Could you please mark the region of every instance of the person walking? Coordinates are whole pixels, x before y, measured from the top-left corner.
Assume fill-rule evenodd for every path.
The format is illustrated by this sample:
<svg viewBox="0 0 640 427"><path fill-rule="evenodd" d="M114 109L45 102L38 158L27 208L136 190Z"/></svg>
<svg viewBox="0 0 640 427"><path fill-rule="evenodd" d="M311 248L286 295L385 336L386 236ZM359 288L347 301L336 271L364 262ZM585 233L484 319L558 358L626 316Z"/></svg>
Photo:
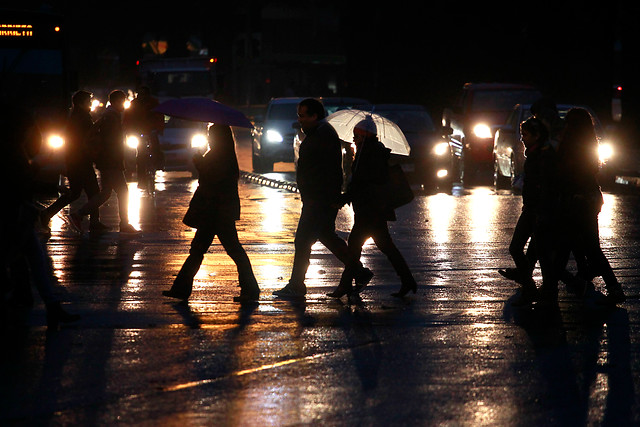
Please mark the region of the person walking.
<svg viewBox="0 0 640 427"><path fill-rule="evenodd" d="M69 183L69 191L64 193L55 201L40 213L40 220L43 226L47 226L52 217L58 213L63 208L79 198L84 189L88 200L100 192L99 186L93 166L93 161L88 143L89 133L93 125L93 120L91 116L91 109L92 93L81 90L72 95L72 108L66 124L65 141L65 160L67 176ZM93 208L89 213L91 231L103 231L109 228L99 221L99 208Z"/></svg>
<svg viewBox="0 0 640 427"><path fill-rule="evenodd" d="M0 300L4 303L6 293L15 304L31 305L33 301L29 285L33 283L45 304L47 326L54 329L61 323L69 323L79 320L80 316L69 313L63 309L53 281L47 258L46 249L36 233L35 223L38 218L38 212L34 201L38 186L35 170L37 167L31 162L39 151L41 144L41 135L33 115L21 107L17 107L4 99L0 103L0 126L3 130L2 139L4 150L1 162L2 180L8 184L3 211L3 220L0 226L0 260L2 264L0 271Z"/></svg>
<svg viewBox="0 0 640 427"><path fill-rule="evenodd" d="M235 222L240 218L240 203L238 191L239 168L235 150L235 142L229 126L213 124L209 130L209 138L210 150L203 156L194 156L194 163L199 173L199 182L183 221L186 225L198 229L191 243L189 254L169 291L163 291L163 295L187 301L191 294L194 278L200 267L204 257L213 240L217 235L225 250L236 264L239 278L240 295L233 300L242 302L258 300L260 291L249 259L238 238Z"/></svg>
<svg viewBox="0 0 640 427"><path fill-rule="evenodd" d="M131 103L131 107L124 112L123 123L124 127L127 134L134 134L141 139L136 151L136 170L138 181L138 188L152 190L155 182L152 178L156 170L164 168L164 154L160 146L158 135L164 128L164 114L153 111L159 104L158 100L152 96L150 89L146 86L141 86L136 97Z"/></svg>
<svg viewBox="0 0 640 427"><path fill-rule="evenodd" d="M600 246L598 224L598 216L603 204L603 197L597 179L599 169L598 156L598 144L592 117L586 109L573 107L567 114L558 152L558 174L560 225L561 230L557 261L557 269L564 268L570 250L574 248L580 253L584 255L592 277L602 276L608 293L600 302L613 305L624 302L626 298L621 286Z"/></svg>
<svg viewBox="0 0 640 427"><path fill-rule="evenodd" d="M101 118L97 121L92 129L90 137L90 143L95 145L90 148L96 151L95 158L96 167L100 170L102 188L100 192L89 199L87 203L77 211L70 215L71 223L78 231L82 232L82 218L97 209L109 199L113 190L117 194L121 233L135 233L139 232L128 222L128 188L124 172L124 133L122 123L122 114L125 109L126 94L118 89L109 94L109 106Z"/></svg>
<svg viewBox="0 0 640 427"><path fill-rule="evenodd" d="M525 147L524 177L523 181L522 196L523 207L515 228L509 248L509 252L514 261L516 269L499 269L500 274L515 281L521 285L520 297L511 304L516 306L529 304L536 300L537 288L532 276L538 257L535 245L534 229L540 206L542 175L541 163L544 150L551 149L549 145L549 134L547 128L541 120L532 117L520 124L521 134L521 139ZM524 249L528 241L529 246L525 255Z"/></svg>
<svg viewBox="0 0 640 427"><path fill-rule="evenodd" d="M385 147L377 138L376 126L371 119L365 119L356 125L354 131L354 140L356 149L351 178L347 192L347 199L352 202L354 213L354 224L348 239L348 259L338 287L328 295L335 298L339 298L354 291L352 284L355 273L359 267L362 248L367 238L372 237L376 245L386 256L399 276L401 283L400 290L392 295L402 297L411 292L416 293L417 284L404 258L394 243L389 232L387 221L395 221L396 217L393 209L385 205L381 200L379 189L389 180L388 165L391 150ZM360 292L364 286L356 284L355 292Z"/></svg>
<svg viewBox="0 0 640 427"><path fill-rule="evenodd" d="M313 98L306 98L300 102L297 108L298 120L305 137L300 146L296 179L302 202L302 208L294 240L295 252L290 280L286 286L272 293L279 297L300 298L306 295L305 277L309 265L312 245L318 240L330 250L345 266L348 261L348 250L346 242L335 233L335 222L338 211L344 203L342 199L342 185L343 181L341 141L333 127L325 120L326 112L321 102ZM367 284L373 275L370 270L360 264L355 274L357 282L361 284Z"/></svg>

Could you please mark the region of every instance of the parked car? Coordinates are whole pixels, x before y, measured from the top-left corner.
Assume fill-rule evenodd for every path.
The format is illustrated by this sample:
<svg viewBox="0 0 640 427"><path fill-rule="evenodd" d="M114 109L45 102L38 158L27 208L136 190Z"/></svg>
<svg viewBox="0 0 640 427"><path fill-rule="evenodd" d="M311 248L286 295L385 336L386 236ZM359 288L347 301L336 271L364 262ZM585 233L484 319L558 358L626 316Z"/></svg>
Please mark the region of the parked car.
<svg viewBox="0 0 640 427"><path fill-rule="evenodd" d="M406 104L380 104L374 106L373 111L397 124L404 134L411 148L410 157L396 156L397 160L406 164L405 169L412 173L414 182L421 184L428 188L438 188L449 191L454 183L461 182L463 177L462 146L459 142L449 138L451 130L434 125L432 118L426 108L420 105Z"/></svg>
<svg viewBox="0 0 640 427"><path fill-rule="evenodd" d="M531 104L518 104L513 108L504 125L498 128L495 134L493 153L494 177L494 184L497 189L513 188L518 191L519 183L519 177L522 173L525 159L524 146L521 141L520 124L532 116L530 110ZM585 108L592 115L599 144L601 172L610 173L609 163L616 150L612 143L606 140L603 126L595 113L588 107L579 105L559 104L557 107L560 117L564 118L569 110L574 107Z"/></svg>
<svg viewBox="0 0 640 427"><path fill-rule="evenodd" d="M449 108L445 108L443 112L442 125L452 128L452 138L462 144L464 151L465 175L476 172L483 166L490 167L493 161L493 152L494 130L497 126L503 125L515 104L530 104L543 96L535 87L521 84L493 83L466 83L463 88L454 106Z"/></svg>

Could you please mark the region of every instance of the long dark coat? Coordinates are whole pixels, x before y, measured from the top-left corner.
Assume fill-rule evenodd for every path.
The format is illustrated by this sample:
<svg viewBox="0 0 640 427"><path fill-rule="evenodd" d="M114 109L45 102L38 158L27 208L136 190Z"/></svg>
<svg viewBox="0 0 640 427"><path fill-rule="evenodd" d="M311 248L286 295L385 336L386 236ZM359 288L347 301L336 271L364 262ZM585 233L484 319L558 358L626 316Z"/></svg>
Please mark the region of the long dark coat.
<svg viewBox="0 0 640 427"><path fill-rule="evenodd" d="M232 147L226 150L221 147L215 147L194 163L199 173L199 184L193 196L183 221L187 226L200 229L210 227L214 228L218 224L238 220L240 216L240 204L238 190L239 169L235 152Z"/></svg>
<svg viewBox="0 0 640 427"><path fill-rule="evenodd" d="M385 220L392 221L396 220L395 211L381 203L381 192L389 180L389 166L390 150L375 138L370 138L363 142L361 149L357 152L352 167L352 174L347 193L353 204L355 216L382 216Z"/></svg>
<svg viewBox="0 0 640 427"><path fill-rule="evenodd" d="M342 143L333 127L325 120L321 120L316 128L308 131L300 147L296 177L299 190L303 202L318 202L331 205L339 203L341 195L343 175L342 168Z"/></svg>
<svg viewBox="0 0 640 427"><path fill-rule="evenodd" d="M68 169L76 169L83 166L92 165L91 153L88 144L88 139L91 129L94 124L89 111L85 111L81 109L74 108L69 115L66 126L65 155L66 165Z"/></svg>
<svg viewBox="0 0 640 427"><path fill-rule="evenodd" d="M91 131L90 140L92 140L91 144L99 144L99 147L91 147L96 151L95 165L101 170L113 169L116 170L124 170L125 147L124 144L124 132L122 124L121 114L112 107L108 107L104 114L94 125Z"/></svg>

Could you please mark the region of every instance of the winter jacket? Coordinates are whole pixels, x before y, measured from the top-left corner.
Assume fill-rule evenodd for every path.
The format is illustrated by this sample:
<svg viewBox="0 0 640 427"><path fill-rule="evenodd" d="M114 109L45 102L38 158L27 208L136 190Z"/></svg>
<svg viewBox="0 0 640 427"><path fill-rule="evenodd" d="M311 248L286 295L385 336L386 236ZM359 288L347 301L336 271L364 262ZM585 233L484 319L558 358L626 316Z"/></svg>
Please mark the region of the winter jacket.
<svg viewBox="0 0 640 427"><path fill-rule="evenodd" d="M215 227L216 223L234 221L240 219L240 204L238 190L239 169L235 152L219 152L214 149L207 152L202 158L195 162L196 167L199 173L199 184L193 196L183 222L190 227L199 228Z"/></svg>
<svg viewBox="0 0 640 427"><path fill-rule="evenodd" d="M303 202L319 202L325 204L336 204L340 202L343 178L342 163L342 148L341 141L334 129L327 121L321 120L316 128L305 133L305 137L300 146L297 170L297 183Z"/></svg>
<svg viewBox="0 0 640 427"><path fill-rule="evenodd" d="M381 216L387 220L396 220L395 211L384 204L384 197L385 185L389 179L389 166L390 150L375 138L365 140L357 153L353 162L351 180L347 192L347 198L352 202L355 216Z"/></svg>
<svg viewBox="0 0 640 427"><path fill-rule="evenodd" d="M66 165L68 169L74 168L86 164L91 164L92 160L89 149L88 142L89 133L93 125L93 121L89 112L78 109L73 109L70 114L67 120L65 136L65 157Z"/></svg>
<svg viewBox="0 0 640 427"><path fill-rule="evenodd" d="M121 118L121 114L112 107L108 107L104 114L95 124L91 131L94 136L90 136L91 149L95 151L95 162L98 169L103 170L107 169L124 170L124 152L125 148L124 143L124 133Z"/></svg>

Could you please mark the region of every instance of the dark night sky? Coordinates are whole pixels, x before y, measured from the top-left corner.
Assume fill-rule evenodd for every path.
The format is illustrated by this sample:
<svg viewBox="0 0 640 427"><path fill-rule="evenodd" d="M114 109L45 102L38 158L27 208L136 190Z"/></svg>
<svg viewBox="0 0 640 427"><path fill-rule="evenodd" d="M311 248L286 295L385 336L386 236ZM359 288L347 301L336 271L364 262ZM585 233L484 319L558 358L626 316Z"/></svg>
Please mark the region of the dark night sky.
<svg viewBox="0 0 640 427"><path fill-rule="evenodd" d="M431 106L445 102L467 81L510 81L531 82L562 102L587 103L600 110L607 109L613 84L623 83L631 95L640 92L634 81L639 72L635 59L638 46L636 25L632 25L633 16L638 16L639 6L611 1L604 4L574 6L574 2L517 2L495 5L485 2L464 6L456 2L420 2L410 6L401 1L396 9L384 4L381 8L364 1L337 2L328 0L324 2L311 1L306 3L315 7L332 4L340 8L343 35L348 56L352 95L367 96L375 101L420 103ZM82 2L66 0L67 15L73 19L72 31L82 51L89 50L95 55L110 49L126 61L135 61L141 37L147 31L161 32L183 38L188 30L198 30L214 54L224 60L233 33L244 28L246 15L236 15L237 3L181 1L180 6L155 3L140 7L138 2L115 0L108 2ZM615 66L613 48L618 31L624 43L624 69ZM291 37L304 37L304 29L292 22ZM318 40L309 39L308 43L311 49ZM254 7L263 3L248 1ZM280 2L300 6L299 2ZM129 9L133 3L138 10Z"/></svg>

